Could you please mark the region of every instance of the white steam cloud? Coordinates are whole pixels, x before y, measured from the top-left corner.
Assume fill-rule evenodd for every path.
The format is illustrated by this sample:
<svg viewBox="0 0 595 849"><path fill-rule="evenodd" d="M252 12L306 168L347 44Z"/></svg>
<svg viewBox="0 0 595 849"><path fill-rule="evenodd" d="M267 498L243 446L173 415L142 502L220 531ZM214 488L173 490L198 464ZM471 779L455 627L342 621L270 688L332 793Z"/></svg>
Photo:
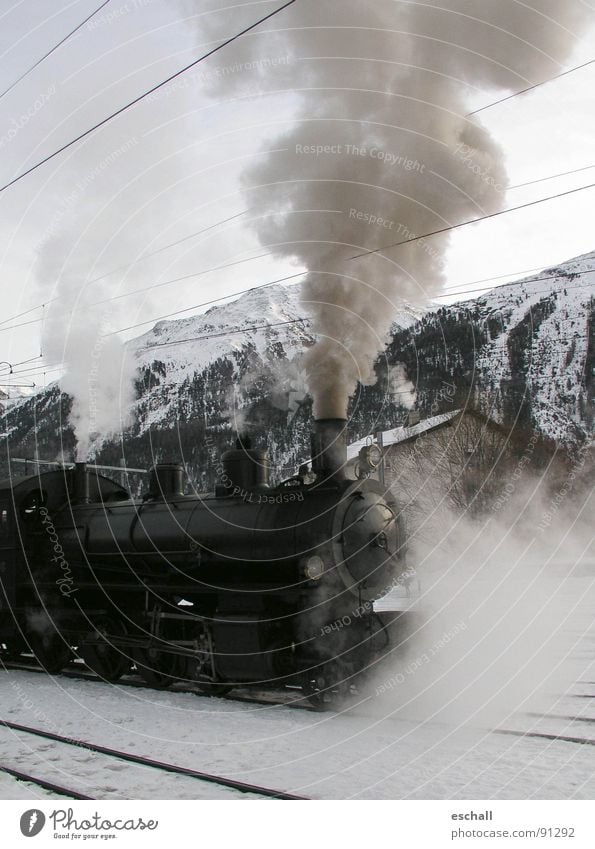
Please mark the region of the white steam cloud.
<svg viewBox="0 0 595 849"><path fill-rule="evenodd" d="M393 716L418 722L514 728L513 718L519 718L519 727L528 730L531 710L553 713L571 709L565 700L592 666L592 653L582 654L590 637L595 569L592 531L577 505L567 505L555 526L542 533L537 522L545 505L534 481L511 500L505 517L492 517L482 523L444 511L439 536L430 548L413 539L421 590L417 618L404 652L398 649L376 674L371 698L366 702L366 711L373 715Z"/></svg>
<svg viewBox="0 0 595 849"><path fill-rule="evenodd" d="M375 254L352 259L355 255L502 209L506 177L501 149L478 119L467 118L469 94L484 90L498 94L523 88L559 72L587 18L588 11L579 0L560 3L554 0L483 2L468 0L436 0L430 3L347 0L301 0L256 32L234 44L234 69L219 68L209 84L212 93L225 99L236 93L253 94L257 88L293 91L298 104L294 123L266 145L277 151L258 159L243 172L243 185L251 206L264 213L254 224L260 242L279 258L291 258L309 271L302 294L311 311L318 340L305 359L316 417L344 416L356 382L374 382L373 363L392 320L404 302L422 302L441 289L448 235L419 240L388 251L388 259ZM229 15L221 13L201 22L202 36L214 41L229 34ZM233 9L236 28L255 20L254 5L241 3Z"/></svg>
<svg viewBox="0 0 595 849"><path fill-rule="evenodd" d="M112 330L107 311L99 314L95 305L98 290L81 287L80 277L61 280L59 288L61 299L50 312L44 326L43 342L46 358L65 362L66 370L61 380L61 388L73 397L69 421L75 430L77 460L86 460L96 442L124 429L129 425L134 397L134 380L136 366L129 352ZM70 307L64 311L64 303L70 303Z"/></svg>

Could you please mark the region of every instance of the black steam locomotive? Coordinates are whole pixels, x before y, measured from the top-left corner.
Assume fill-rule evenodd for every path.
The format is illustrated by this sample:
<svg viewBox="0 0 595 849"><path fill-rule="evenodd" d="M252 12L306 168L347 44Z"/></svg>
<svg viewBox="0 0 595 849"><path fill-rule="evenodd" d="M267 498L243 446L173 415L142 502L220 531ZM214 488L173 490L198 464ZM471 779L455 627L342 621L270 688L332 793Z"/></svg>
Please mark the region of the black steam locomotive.
<svg viewBox="0 0 595 849"><path fill-rule="evenodd" d="M223 455L220 481L213 495L184 494L183 466L164 463L153 468L147 493L136 501L116 482L81 464L0 483L0 646L8 658L31 652L49 673L57 673L77 655L101 677L112 682L134 669L157 688L181 680L194 680L203 691L219 694L238 686L300 687L314 703L322 704L353 688L386 647L389 631L372 604L405 575L405 540L398 508L378 482L369 479L349 480L343 475L346 458L343 420L318 420L312 435L312 469L270 488L266 455L243 440Z"/></svg>

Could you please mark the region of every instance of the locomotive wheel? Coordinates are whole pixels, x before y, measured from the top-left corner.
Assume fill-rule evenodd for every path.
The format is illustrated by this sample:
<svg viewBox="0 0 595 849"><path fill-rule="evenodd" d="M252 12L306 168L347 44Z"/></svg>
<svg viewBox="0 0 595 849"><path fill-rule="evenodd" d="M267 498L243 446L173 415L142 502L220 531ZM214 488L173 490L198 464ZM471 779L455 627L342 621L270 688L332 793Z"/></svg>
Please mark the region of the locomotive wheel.
<svg viewBox="0 0 595 849"><path fill-rule="evenodd" d="M94 634L94 639L101 641L96 645L81 645L78 652L90 670L106 681L115 682L127 671L130 665L130 659L123 654L117 647L113 645L108 635L114 637L126 635L126 629L123 623L118 620L106 618L97 624Z"/></svg>
<svg viewBox="0 0 595 849"><path fill-rule="evenodd" d="M162 652L153 648L135 650L134 657L138 672L145 682L155 688L165 689L180 678L181 665L179 656Z"/></svg>
<svg viewBox="0 0 595 849"><path fill-rule="evenodd" d="M30 649L40 666L47 672L52 675L57 674L67 665L72 656L70 646L65 642L63 637L59 633L55 632L48 634L30 634L28 638Z"/></svg>
<svg viewBox="0 0 595 849"><path fill-rule="evenodd" d="M207 675L211 672L210 664L206 669L201 661L189 658L185 668L185 674L183 680L194 683L197 687L197 694L201 696L225 697L235 686L203 679L201 675Z"/></svg>

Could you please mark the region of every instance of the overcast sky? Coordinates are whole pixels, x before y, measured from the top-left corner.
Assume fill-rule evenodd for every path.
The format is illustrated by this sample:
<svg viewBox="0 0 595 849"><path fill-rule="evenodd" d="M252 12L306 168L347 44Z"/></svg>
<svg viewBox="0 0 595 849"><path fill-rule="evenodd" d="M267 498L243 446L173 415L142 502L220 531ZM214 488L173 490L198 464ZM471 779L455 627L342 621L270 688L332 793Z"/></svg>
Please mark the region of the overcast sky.
<svg viewBox="0 0 595 849"><path fill-rule="evenodd" d="M239 47L232 43L193 70L13 185L0 194L0 261L3 300L0 359L15 363L40 355L42 308L27 313L11 323L31 322L8 331L13 316L58 297L65 314L73 307L72 279L93 296L89 302L111 301L108 313L102 305L89 312L89 322L103 322L112 330L147 322L124 333L124 339L148 330L155 319L179 310L202 311L199 303L295 272L297 266L265 256L215 273L190 278L197 272L263 252L247 220L263 211L251 207L240 187L239 174L294 117L297 98L290 88L275 92L275 62L269 67L265 92L258 76L249 95L222 97L214 84L224 74L232 74ZM0 184L4 184L125 103L209 49L201 24L216 14L219 32L233 34L241 26L232 4L150 0L112 0L93 19L0 99ZM503 148L511 186L595 164L595 64L483 112L480 117ZM458 292L477 280L546 266L595 249L593 206L595 190L585 191L459 230L452 237L447 266L447 288ZM99 5L99 0L0 0L0 92L6 88ZM505 206L514 206L595 181L595 168L507 192ZM281 28L292 16L291 7L249 37L260 55L283 62L272 50L268 30ZM560 71L595 58L594 27L577 32L573 52ZM49 382L59 376L58 363L34 359L24 382ZM468 87L469 110L499 96ZM261 17L281 3L253 2L249 8L251 20ZM207 231L138 263L139 257L202 230ZM304 68L295 62L295 88L305 85ZM124 297L128 293L159 283L168 284Z"/></svg>

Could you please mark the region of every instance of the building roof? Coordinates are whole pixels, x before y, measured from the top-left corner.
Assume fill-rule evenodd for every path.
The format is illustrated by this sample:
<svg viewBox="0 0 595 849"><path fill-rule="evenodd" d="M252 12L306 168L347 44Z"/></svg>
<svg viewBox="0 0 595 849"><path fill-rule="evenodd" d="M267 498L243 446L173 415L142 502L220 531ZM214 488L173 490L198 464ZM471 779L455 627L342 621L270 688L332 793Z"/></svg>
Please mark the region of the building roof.
<svg viewBox="0 0 595 849"><path fill-rule="evenodd" d="M443 426L447 424L463 411L460 409L440 414L421 421L410 427L401 427L395 428L382 432L382 441L383 447L399 444L418 437L422 434ZM351 444L347 447L347 459L350 460L358 456L360 449L369 444L372 440L372 434Z"/></svg>

